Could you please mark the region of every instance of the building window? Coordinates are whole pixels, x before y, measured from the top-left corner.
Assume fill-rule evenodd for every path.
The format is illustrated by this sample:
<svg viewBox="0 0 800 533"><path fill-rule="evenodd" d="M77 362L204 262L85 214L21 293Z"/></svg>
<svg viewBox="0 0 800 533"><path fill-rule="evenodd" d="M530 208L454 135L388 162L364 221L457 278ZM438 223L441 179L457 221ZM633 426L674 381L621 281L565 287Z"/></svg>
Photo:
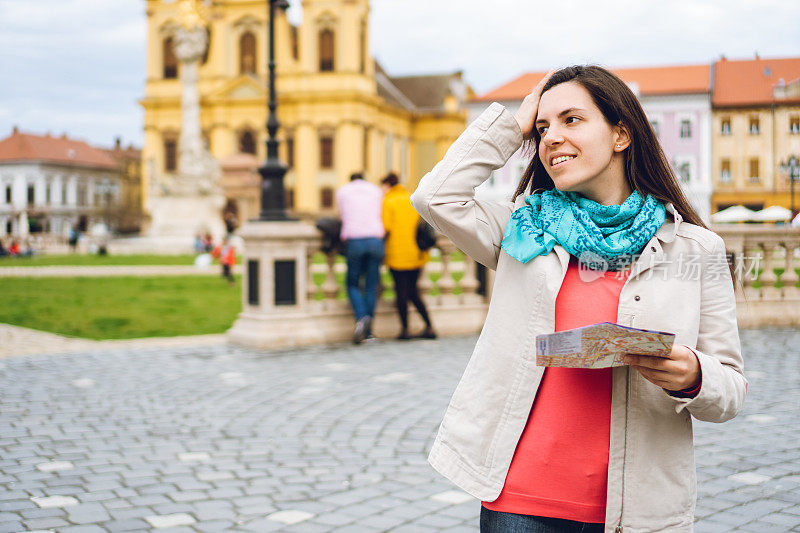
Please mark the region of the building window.
<svg viewBox="0 0 800 533"><path fill-rule="evenodd" d="M691 127L691 121L687 119L682 119L680 125L680 138L691 138L692 134Z"/></svg>
<svg viewBox="0 0 800 533"><path fill-rule="evenodd" d="M758 117L751 117L749 120L749 126L748 130L751 135L758 135L760 131L760 122Z"/></svg>
<svg viewBox="0 0 800 533"><path fill-rule="evenodd" d="M173 138L168 138L164 140L164 170L167 172L175 172L177 169L177 140Z"/></svg>
<svg viewBox="0 0 800 533"><path fill-rule="evenodd" d="M45 204L50 206L51 202L51 185L47 184L45 188Z"/></svg>
<svg viewBox="0 0 800 533"><path fill-rule="evenodd" d="M731 170L731 163L729 159L722 159L721 162L720 183L729 183L732 181Z"/></svg>
<svg viewBox="0 0 800 533"><path fill-rule="evenodd" d="M393 166L393 152L392 154L393 146L393 139L391 134L387 134L385 138L385 172L392 172Z"/></svg>
<svg viewBox="0 0 800 533"><path fill-rule="evenodd" d="M334 32L330 29L324 29L319 32L319 70L323 72L334 71Z"/></svg>
<svg viewBox="0 0 800 533"><path fill-rule="evenodd" d="M360 72L363 73L366 71L367 45L367 26L366 21L362 20L361 22L360 41Z"/></svg>
<svg viewBox="0 0 800 533"><path fill-rule="evenodd" d="M61 205L66 205L67 203L67 188L66 183L62 182L61 189Z"/></svg>
<svg viewBox="0 0 800 533"><path fill-rule="evenodd" d="M294 167L294 157L295 145L293 136L288 136L286 139L286 153L287 165L290 169Z"/></svg>
<svg viewBox="0 0 800 533"><path fill-rule="evenodd" d="M329 169L333 168L333 157L334 141L332 135L323 135L320 140L320 166L324 169Z"/></svg>
<svg viewBox="0 0 800 533"><path fill-rule="evenodd" d="M657 120L653 120L649 122L651 123L650 124L654 133L656 137L660 137L660 132L659 123Z"/></svg>
<svg viewBox="0 0 800 533"><path fill-rule="evenodd" d="M291 44L292 56L296 61L299 57L298 36L298 28L295 26L291 26Z"/></svg>
<svg viewBox="0 0 800 533"><path fill-rule="evenodd" d="M256 144L254 135L252 131L248 130L244 130L240 135L239 140L239 152L244 153L255 155L256 153Z"/></svg>
<svg viewBox="0 0 800 533"><path fill-rule="evenodd" d="M79 184L77 190L77 205L82 206L86 205L87 201L87 192L85 184Z"/></svg>
<svg viewBox="0 0 800 533"><path fill-rule="evenodd" d="M256 73L256 40L254 35L250 32L245 32L240 38L239 43L240 65L240 74Z"/></svg>
<svg viewBox="0 0 800 533"><path fill-rule="evenodd" d="M32 185L28 185L27 188L27 204L30 206L34 205L35 201L35 187Z"/></svg>
<svg viewBox="0 0 800 533"><path fill-rule="evenodd" d="M10 185L5 187L5 201L8 205L12 203L12 188Z"/></svg>
<svg viewBox="0 0 800 533"><path fill-rule="evenodd" d="M800 134L800 116L790 116L789 121L789 134Z"/></svg>
<svg viewBox="0 0 800 533"><path fill-rule="evenodd" d="M320 204L323 209L328 209L333 207L334 190L330 187L323 187L320 191Z"/></svg>
<svg viewBox="0 0 800 533"><path fill-rule="evenodd" d="M173 37L168 37L163 40L163 49L162 53L163 59L163 75L164 79L177 79L178 63L174 50Z"/></svg>
<svg viewBox="0 0 800 533"><path fill-rule="evenodd" d="M369 127L365 127L363 134L362 157L362 167L365 171L368 169L369 161L369 152L370 140L369 142L370 131Z"/></svg>
<svg viewBox="0 0 800 533"><path fill-rule="evenodd" d="M721 121L721 134L724 135L731 135L731 119L728 117L724 117Z"/></svg>
<svg viewBox="0 0 800 533"><path fill-rule="evenodd" d="M683 162L677 166L678 174L682 182L687 183L691 180L691 173L690 164L687 162Z"/></svg>
<svg viewBox="0 0 800 533"><path fill-rule="evenodd" d="M760 181L759 164L759 158L751 158L749 161L749 181L752 183L757 183Z"/></svg>

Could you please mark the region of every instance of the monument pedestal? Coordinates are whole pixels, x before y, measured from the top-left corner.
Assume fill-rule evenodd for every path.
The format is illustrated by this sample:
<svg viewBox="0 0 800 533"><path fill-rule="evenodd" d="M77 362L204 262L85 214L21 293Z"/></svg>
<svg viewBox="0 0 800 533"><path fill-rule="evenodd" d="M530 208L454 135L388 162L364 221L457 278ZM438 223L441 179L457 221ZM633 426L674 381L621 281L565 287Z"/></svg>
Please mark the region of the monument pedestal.
<svg viewBox="0 0 800 533"><path fill-rule="evenodd" d="M319 231L308 223L297 221L252 221L244 224L237 234L244 240L243 267L243 310L228 333L229 340L234 343L252 347L281 348L324 342L315 335L307 296L309 289L310 256L319 240Z"/></svg>
<svg viewBox="0 0 800 533"><path fill-rule="evenodd" d="M192 247L195 237L199 234L210 233L216 242L220 242L225 233L225 228L221 213L224 202L222 195L211 194L200 196L170 196L152 197L149 202L149 207L151 218L147 235L151 240L167 245L172 244L184 247Z"/></svg>

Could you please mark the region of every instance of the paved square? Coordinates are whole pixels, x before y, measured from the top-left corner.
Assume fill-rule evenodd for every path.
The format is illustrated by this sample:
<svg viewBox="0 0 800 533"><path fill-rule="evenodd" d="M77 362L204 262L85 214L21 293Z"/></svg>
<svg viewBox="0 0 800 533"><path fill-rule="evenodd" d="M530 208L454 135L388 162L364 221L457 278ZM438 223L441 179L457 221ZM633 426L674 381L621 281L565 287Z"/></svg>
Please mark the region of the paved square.
<svg viewBox="0 0 800 533"><path fill-rule="evenodd" d="M62 533L100 531L231 531L476 532L479 504L439 476L425 463L435 430L475 342L475 336L427 341L381 341L359 346L320 347L270 354L217 344L202 346L97 348L78 353L11 357L0 362L0 533L40 530ZM739 418L724 424L695 423L698 500L696 529L698 533L800 531L800 332L787 330L749 330L742 333L750 395Z"/></svg>

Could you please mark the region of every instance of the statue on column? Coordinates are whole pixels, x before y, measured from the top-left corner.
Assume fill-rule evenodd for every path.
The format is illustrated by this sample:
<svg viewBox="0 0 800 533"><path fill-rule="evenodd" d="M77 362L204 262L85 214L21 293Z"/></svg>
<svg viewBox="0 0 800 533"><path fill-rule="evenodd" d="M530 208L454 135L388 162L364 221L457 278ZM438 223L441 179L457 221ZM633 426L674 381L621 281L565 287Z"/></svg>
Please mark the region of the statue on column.
<svg viewBox="0 0 800 533"><path fill-rule="evenodd" d="M155 237L191 237L199 232L211 232L215 238L221 238L224 233L221 210L224 204L224 197L221 185L221 171L219 165L204 146L200 121L200 101L198 87L198 69L209 44L206 28L209 17L208 9L202 0L181 0L177 3L179 26L173 31L174 53L180 65L181 101L182 120L178 149L178 170L175 175L159 176L156 196L151 201L151 225L150 234Z"/></svg>
<svg viewBox="0 0 800 533"><path fill-rule="evenodd" d="M180 64L182 124L179 143L178 180L174 192L179 194L193 191L200 194L220 194L220 167L203 145L200 121L200 111L198 87L198 70L200 62L209 44L205 25L208 15L203 2L196 0L181 0L179 6L180 26L175 30L174 41L175 54Z"/></svg>

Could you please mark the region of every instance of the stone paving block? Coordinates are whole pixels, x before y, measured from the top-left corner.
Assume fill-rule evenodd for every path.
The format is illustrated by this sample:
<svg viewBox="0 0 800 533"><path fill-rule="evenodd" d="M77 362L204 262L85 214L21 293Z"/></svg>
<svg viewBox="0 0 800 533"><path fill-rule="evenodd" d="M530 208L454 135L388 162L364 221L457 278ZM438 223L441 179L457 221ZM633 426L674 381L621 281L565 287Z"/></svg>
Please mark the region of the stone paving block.
<svg viewBox="0 0 800 533"><path fill-rule="evenodd" d="M38 497L32 497L30 501L42 508L58 507L60 508L77 505L79 504L78 500L74 497L57 495L58 496Z"/></svg>
<svg viewBox="0 0 800 533"><path fill-rule="evenodd" d="M49 518L41 518L26 520L24 522L25 527L29 530L38 530L55 529L64 526L70 526L69 522L57 517L53 517Z"/></svg>
<svg viewBox="0 0 800 533"><path fill-rule="evenodd" d="M66 516L66 512L63 508L51 507L49 508L41 508L27 509L23 510L19 513L24 519L41 518L62 516Z"/></svg>
<svg viewBox="0 0 800 533"><path fill-rule="evenodd" d="M25 527L21 522L17 521L0 521L0 533L15 533L19 532L24 531Z"/></svg>
<svg viewBox="0 0 800 533"><path fill-rule="evenodd" d="M234 523L230 521L226 520L210 520L199 522L193 525L193 528L202 532L206 532L210 533L222 531L229 531L233 527Z"/></svg>
<svg viewBox="0 0 800 533"><path fill-rule="evenodd" d="M158 529L173 528L173 527L190 525L196 522L195 518L186 513L172 513L174 514L154 515L144 517L147 522L154 528Z"/></svg>
<svg viewBox="0 0 800 533"><path fill-rule="evenodd" d="M280 530L285 527L285 524L278 522L270 521L265 518L258 518L238 525L237 530L258 533L267 533Z"/></svg>
<svg viewBox="0 0 800 533"><path fill-rule="evenodd" d="M146 522L139 519L132 518L130 519L106 521L102 526L112 533L135 531L142 531L147 529L151 526Z"/></svg>
<svg viewBox="0 0 800 533"><path fill-rule="evenodd" d="M154 514L154 510L147 507L128 507L130 508L114 509L108 509L109 514L115 519L120 521L129 519L140 518Z"/></svg>
<svg viewBox="0 0 800 533"><path fill-rule="evenodd" d="M106 530L96 525L76 525L78 526L64 527L59 529L57 533L107 533Z"/></svg>
<svg viewBox="0 0 800 533"><path fill-rule="evenodd" d="M84 524L99 523L111 519L109 514L102 504L96 503L85 503L72 506L66 508L68 520L76 524Z"/></svg>
<svg viewBox="0 0 800 533"><path fill-rule="evenodd" d="M436 533L442 530L439 528L435 528L423 526L418 523L411 523L413 524L404 525L388 530L391 533Z"/></svg>

